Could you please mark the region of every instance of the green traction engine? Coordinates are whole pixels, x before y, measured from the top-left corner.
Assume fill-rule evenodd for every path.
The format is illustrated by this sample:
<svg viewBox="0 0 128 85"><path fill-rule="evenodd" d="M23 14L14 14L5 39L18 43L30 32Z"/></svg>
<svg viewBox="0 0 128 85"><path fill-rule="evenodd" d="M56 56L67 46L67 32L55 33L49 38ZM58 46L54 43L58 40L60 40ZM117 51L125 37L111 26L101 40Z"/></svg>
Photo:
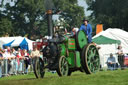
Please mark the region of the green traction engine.
<svg viewBox="0 0 128 85"><path fill-rule="evenodd" d="M43 52L44 60L40 59L42 58L35 58L34 61L34 71L36 78L43 78L45 73L45 69L48 68L50 70L56 70L59 76L67 76L71 75L71 73L78 70L82 72L84 72L88 74L94 73L98 71L100 67L100 62L99 55L98 51L96 47L93 43L88 44L87 41L86 35L85 35L84 31L80 31L74 36L72 36L68 34L66 35L59 35L59 37L55 37L53 38L48 40L48 44L43 50ZM45 59L45 63L44 61Z"/></svg>
<svg viewBox="0 0 128 85"><path fill-rule="evenodd" d="M45 73L45 69L54 70L58 73L59 76L67 76L71 75L72 72L76 71L80 70L78 71L84 72L88 74L94 73L98 71L100 67L100 63L99 54L97 49L95 45L92 43L89 44L87 41L87 38L84 32L85 31L80 31L74 36L73 36L69 34L65 34L58 32L58 36L53 36L52 16L54 14L52 9L53 8L48 5L46 5L46 13L48 25L48 36L51 36L51 38L47 40L48 44L42 51L43 51L43 56L44 58L42 59L38 57L36 57L33 59L33 63L34 73L37 79L38 78L43 78ZM50 4L47 2L51 0L46 0L46 3Z"/></svg>

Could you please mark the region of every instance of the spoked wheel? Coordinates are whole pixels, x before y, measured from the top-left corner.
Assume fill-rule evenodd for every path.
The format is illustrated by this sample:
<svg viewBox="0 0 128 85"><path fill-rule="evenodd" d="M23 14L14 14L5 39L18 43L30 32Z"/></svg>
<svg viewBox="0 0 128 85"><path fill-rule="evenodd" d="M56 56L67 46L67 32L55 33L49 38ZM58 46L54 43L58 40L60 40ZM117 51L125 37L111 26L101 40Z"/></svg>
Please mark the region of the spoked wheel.
<svg viewBox="0 0 128 85"><path fill-rule="evenodd" d="M33 65L34 71L34 75L35 73L36 78L43 78L45 73L44 68L44 63L42 59L38 57L36 57L32 60L34 61Z"/></svg>
<svg viewBox="0 0 128 85"><path fill-rule="evenodd" d="M67 76L68 74L69 68L68 67L68 63L65 56L61 56L59 60L59 64L58 67L57 72L59 76Z"/></svg>
<svg viewBox="0 0 128 85"><path fill-rule="evenodd" d="M86 45L83 49L82 52L81 56L82 60L82 64L84 71L88 74L94 73L98 71L100 67L100 60L98 51L95 45L91 43L91 44Z"/></svg>

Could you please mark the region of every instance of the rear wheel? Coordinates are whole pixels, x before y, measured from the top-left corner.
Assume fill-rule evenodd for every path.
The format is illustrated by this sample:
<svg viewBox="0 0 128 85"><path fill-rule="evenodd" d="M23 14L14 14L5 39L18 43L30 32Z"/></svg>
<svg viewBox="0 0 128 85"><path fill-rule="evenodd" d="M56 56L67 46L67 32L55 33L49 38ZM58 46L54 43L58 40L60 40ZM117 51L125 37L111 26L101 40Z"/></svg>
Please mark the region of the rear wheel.
<svg viewBox="0 0 128 85"><path fill-rule="evenodd" d="M38 57L35 57L33 60L34 64L33 62L34 73L37 79L38 78L43 78L45 73L44 68L44 63L42 59Z"/></svg>
<svg viewBox="0 0 128 85"><path fill-rule="evenodd" d="M95 45L91 43L91 44L86 45L83 49L81 55L82 60L82 64L84 71L88 74L94 73L98 71L100 67L100 60L98 50Z"/></svg>
<svg viewBox="0 0 128 85"><path fill-rule="evenodd" d="M68 68L68 63L65 56L61 56L59 59L59 62L57 72L59 76L67 76L68 75L69 67Z"/></svg>

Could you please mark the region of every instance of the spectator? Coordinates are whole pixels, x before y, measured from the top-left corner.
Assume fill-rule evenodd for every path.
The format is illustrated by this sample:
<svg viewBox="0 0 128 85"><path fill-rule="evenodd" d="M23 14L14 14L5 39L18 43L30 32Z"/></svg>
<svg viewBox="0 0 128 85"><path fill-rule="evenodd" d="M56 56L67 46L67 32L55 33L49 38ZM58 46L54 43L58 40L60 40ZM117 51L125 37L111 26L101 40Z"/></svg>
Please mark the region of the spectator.
<svg viewBox="0 0 128 85"><path fill-rule="evenodd" d="M15 57L16 57L9 48L8 53L8 57L9 69L9 74L11 74L11 75L15 73L15 66L14 65L15 61Z"/></svg>
<svg viewBox="0 0 128 85"><path fill-rule="evenodd" d="M16 53L17 53L15 49L13 48L11 49L14 56L15 55L16 57Z"/></svg>
<svg viewBox="0 0 128 85"><path fill-rule="evenodd" d="M17 64L16 69L19 73L23 73L24 71L23 65L24 67L23 58L23 54L20 48L18 48L17 55L16 54Z"/></svg>
<svg viewBox="0 0 128 85"><path fill-rule="evenodd" d="M32 58L36 57L40 57L40 53L38 49L36 48L38 47L34 47L34 49L31 53L30 55Z"/></svg>
<svg viewBox="0 0 128 85"><path fill-rule="evenodd" d="M107 62L108 70L115 70L116 68L116 63L115 58L111 52L109 59L108 57Z"/></svg>
<svg viewBox="0 0 128 85"><path fill-rule="evenodd" d="M3 58L2 51L0 51L0 79L2 76L2 62Z"/></svg>
<svg viewBox="0 0 128 85"><path fill-rule="evenodd" d="M12 55L16 56L15 57L13 60L13 72L16 76L17 75L17 71L16 70L17 66L17 62L16 55L17 53L15 49L14 48L10 49L12 50Z"/></svg>
<svg viewBox="0 0 128 85"><path fill-rule="evenodd" d="M29 54L25 48L23 51L24 55L25 60L24 58L25 68L25 73L28 74L28 68L30 64L30 59Z"/></svg>
<svg viewBox="0 0 128 85"><path fill-rule="evenodd" d="M123 52L122 47L120 44L118 47L118 53L117 51L118 57L118 61L120 65L122 70L124 69L124 56Z"/></svg>
<svg viewBox="0 0 128 85"><path fill-rule="evenodd" d="M40 57L40 53L38 49L36 48L38 47L34 47L34 49L31 53L30 56L32 59L32 63L34 66L36 58L39 57Z"/></svg>
<svg viewBox="0 0 128 85"><path fill-rule="evenodd" d="M5 49L4 48L3 53L4 65L4 73L7 77L9 72L10 72L11 66L10 62L11 58L10 60L10 55L9 51L11 50L7 49L9 50Z"/></svg>

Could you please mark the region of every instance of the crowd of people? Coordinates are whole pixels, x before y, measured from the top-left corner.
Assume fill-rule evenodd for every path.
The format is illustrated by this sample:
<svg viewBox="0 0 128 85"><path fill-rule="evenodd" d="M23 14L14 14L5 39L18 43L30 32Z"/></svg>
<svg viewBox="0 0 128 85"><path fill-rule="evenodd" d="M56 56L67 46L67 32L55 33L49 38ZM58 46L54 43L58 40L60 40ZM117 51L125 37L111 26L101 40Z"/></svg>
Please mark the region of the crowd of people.
<svg viewBox="0 0 128 85"><path fill-rule="evenodd" d="M32 63L32 58L36 56L39 57L41 56L42 59L42 55L40 55L40 51L35 47L33 51L28 51L25 49L21 49L19 48L16 50L13 48L8 47L4 49L0 49L0 77L5 76L13 75L22 74L26 74L28 73L28 69Z"/></svg>

